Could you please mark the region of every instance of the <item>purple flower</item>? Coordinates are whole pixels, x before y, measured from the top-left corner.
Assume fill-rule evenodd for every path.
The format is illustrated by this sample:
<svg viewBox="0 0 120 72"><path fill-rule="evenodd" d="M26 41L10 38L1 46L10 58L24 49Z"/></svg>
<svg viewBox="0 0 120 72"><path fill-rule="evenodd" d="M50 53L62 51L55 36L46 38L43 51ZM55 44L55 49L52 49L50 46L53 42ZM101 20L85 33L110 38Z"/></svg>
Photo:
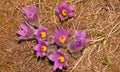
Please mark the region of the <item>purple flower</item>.
<svg viewBox="0 0 120 72"><path fill-rule="evenodd" d="M63 28L59 29L61 30L55 30L54 37L53 41L59 45L63 45L63 44L67 43L70 30L66 30Z"/></svg>
<svg viewBox="0 0 120 72"><path fill-rule="evenodd" d="M67 56L60 51L60 49L55 52L57 53L51 54L48 56L49 60L50 60L54 62L54 70L58 69L57 68L61 69L66 66L68 66L67 61Z"/></svg>
<svg viewBox="0 0 120 72"><path fill-rule="evenodd" d="M30 8L25 7L21 8L24 10L25 14L26 21L27 20L31 22L33 22L37 20L38 18L38 11L35 6L31 5Z"/></svg>
<svg viewBox="0 0 120 72"><path fill-rule="evenodd" d="M41 42L40 40L38 44L34 46L34 50L36 51L36 55L37 57L40 56L45 56L46 54L47 51L48 53L48 44L49 46L48 42L44 41L41 40Z"/></svg>
<svg viewBox="0 0 120 72"><path fill-rule="evenodd" d="M74 11L73 13L74 9L74 8L70 6L67 5L66 2L62 2L62 4L61 5L56 7L56 11L59 15L59 16L61 19L62 20L68 17L73 17L74 15Z"/></svg>
<svg viewBox="0 0 120 72"><path fill-rule="evenodd" d="M15 32L20 35L19 39L23 39L31 36L32 35L32 31L28 25L24 23L25 24L22 24L20 25L22 29L22 30Z"/></svg>
<svg viewBox="0 0 120 72"><path fill-rule="evenodd" d="M80 33L79 34L76 30L75 37L75 41L74 39L71 43L70 48L75 51L83 48L83 47L86 43L90 41L90 39L86 38L86 31L84 30Z"/></svg>
<svg viewBox="0 0 120 72"><path fill-rule="evenodd" d="M43 28L37 29L35 30L34 33L36 35L36 39L41 40L39 39L44 39L48 37L48 29L45 27L41 27Z"/></svg>

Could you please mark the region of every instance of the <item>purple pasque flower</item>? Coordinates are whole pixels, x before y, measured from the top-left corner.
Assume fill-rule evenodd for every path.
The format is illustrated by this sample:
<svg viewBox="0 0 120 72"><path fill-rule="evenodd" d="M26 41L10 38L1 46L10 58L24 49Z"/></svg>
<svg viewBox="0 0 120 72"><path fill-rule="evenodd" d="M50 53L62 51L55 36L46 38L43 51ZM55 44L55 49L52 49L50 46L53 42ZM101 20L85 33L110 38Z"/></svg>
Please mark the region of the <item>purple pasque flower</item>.
<svg viewBox="0 0 120 72"><path fill-rule="evenodd" d="M19 39L23 39L31 36L32 34L32 30L31 29L27 24L23 23L24 24L20 24L22 30L17 31L16 33L20 35Z"/></svg>
<svg viewBox="0 0 120 72"><path fill-rule="evenodd" d="M38 11L35 6L31 5L29 8L25 7L21 8L24 10L25 14L26 21L27 20L31 22L33 22L37 20L38 18Z"/></svg>
<svg viewBox="0 0 120 72"><path fill-rule="evenodd" d="M48 37L48 29L45 27L41 27L43 28L36 29L34 32L35 36L36 34L36 39L41 40L39 39L44 39Z"/></svg>
<svg viewBox="0 0 120 72"><path fill-rule="evenodd" d="M58 69L57 68L61 69L66 66L68 66L67 61L67 56L60 51L60 49L59 49L55 52L57 53L51 54L48 56L49 60L53 61L54 63L54 70Z"/></svg>
<svg viewBox="0 0 120 72"><path fill-rule="evenodd" d="M73 17L74 15L74 11L73 13L74 9L74 8L70 6L68 6L66 2L62 2L62 4L61 5L56 7L56 11L59 15L59 16L61 19L62 20L68 17Z"/></svg>
<svg viewBox="0 0 120 72"><path fill-rule="evenodd" d="M57 44L60 45L66 44L67 43L70 30L66 30L63 28L59 29L61 30L55 30L54 37L53 41Z"/></svg>
<svg viewBox="0 0 120 72"><path fill-rule="evenodd" d="M34 50L36 51L36 55L37 57L40 56L45 56L46 54L47 51L48 53L48 47L49 43L45 41L40 40L38 44L34 46Z"/></svg>
<svg viewBox="0 0 120 72"><path fill-rule="evenodd" d="M72 41L70 46L71 50L76 51L83 48L84 45L90 41L90 39L86 38L86 31L84 30L80 33L76 31L75 34L75 40Z"/></svg>

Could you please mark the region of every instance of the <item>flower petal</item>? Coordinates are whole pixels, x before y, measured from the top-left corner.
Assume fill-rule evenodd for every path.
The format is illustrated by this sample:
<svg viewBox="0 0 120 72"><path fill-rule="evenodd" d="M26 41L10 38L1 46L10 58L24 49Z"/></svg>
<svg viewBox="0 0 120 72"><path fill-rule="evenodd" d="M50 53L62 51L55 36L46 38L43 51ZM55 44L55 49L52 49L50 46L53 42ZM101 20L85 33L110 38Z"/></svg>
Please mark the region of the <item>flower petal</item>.
<svg viewBox="0 0 120 72"><path fill-rule="evenodd" d="M38 32L38 29L37 29L35 30L34 31L35 36Z"/></svg>
<svg viewBox="0 0 120 72"><path fill-rule="evenodd" d="M16 33L22 36L26 36L25 35L24 31L20 31L22 30L16 32Z"/></svg>
<svg viewBox="0 0 120 72"><path fill-rule="evenodd" d="M38 13L37 8L33 5L30 6L30 11L31 11L37 14Z"/></svg>
<svg viewBox="0 0 120 72"><path fill-rule="evenodd" d="M69 6L69 9L72 11L74 11L74 8L71 6Z"/></svg>
<svg viewBox="0 0 120 72"><path fill-rule="evenodd" d="M60 31L61 34L67 36L69 35L70 31L71 30L66 30L62 27Z"/></svg>
<svg viewBox="0 0 120 72"><path fill-rule="evenodd" d="M65 57L66 60L67 58L67 56L63 53L62 52L60 49L58 49L56 54L58 54L58 56L62 56L61 55Z"/></svg>
<svg viewBox="0 0 120 72"><path fill-rule="evenodd" d="M60 6L56 6L55 11L59 13L60 13L61 9L60 11Z"/></svg>
<svg viewBox="0 0 120 72"><path fill-rule="evenodd" d="M41 39L40 36L40 29L36 29L35 31L34 29L34 33L36 37L36 39L40 40Z"/></svg>
<svg viewBox="0 0 120 72"><path fill-rule="evenodd" d="M44 57L46 55L44 51L42 54Z"/></svg>
<svg viewBox="0 0 120 72"><path fill-rule="evenodd" d="M41 56L41 52L36 52L36 56L38 57Z"/></svg>
<svg viewBox="0 0 120 72"><path fill-rule="evenodd" d="M77 50L81 49L83 47L84 43L83 39L79 40L79 39L75 40L72 41L70 46L72 50L76 51Z"/></svg>
<svg viewBox="0 0 120 72"><path fill-rule="evenodd" d="M20 24L21 28L24 30L28 28L26 24Z"/></svg>
<svg viewBox="0 0 120 72"><path fill-rule="evenodd" d="M33 32L32 31L29 27L28 29L28 34L27 32L26 36L31 36Z"/></svg>
<svg viewBox="0 0 120 72"><path fill-rule="evenodd" d="M28 8L26 7L21 8L23 9L26 14L29 14L30 13Z"/></svg>
<svg viewBox="0 0 120 72"><path fill-rule="evenodd" d="M59 16L61 19L62 21L65 17L61 14L59 14Z"/></svg>
<svg viewBox="0 0 120 72"><path fill-rule="evenodd" d="M47 57L52 61L57 61L57 60L59 56L56 54L51 54Z"/></svg>
<svg viewBox="0 0 120 72"><path fill-rule="evenodd" d="M69 65L68 64L67 62L64 62L64 67Z"/></svg>
<svg viewBox="0 0 120 72"><path fill-rule="evenodd" d="M76 30L75 37L76 39L80 38L85 39L86 35L86 31L84 30L80 33L79 34Z"/></svg>
<svg viewBox="0 0 120 72"><path fill-rule="evenodd" d="M58 48L57 53L63 54L62 53L60 49L59 50Z"/></svg>
<svg viewBox="0 0 120 72"><path fill-rule="evenodd" d="M38 44L36 45L35 45L33 49L36 51L40 51L40 45Z"/></svg>
<svg viewBox="0 0 120 72"><path fill-rule="evenodd" d="M54 70L58 69L56 68L62 69L63 65L63 64L58 62L57 60L54 64Z"/></svg>
<svg viewBox="0 0 120 72"><path fill-rule="evenodd" d="M69 14L70 17L73 17L74 15L73 11L72 13L71 11Z"/></svg>
<svg viewBox="0 0 120 72"><path fill-rule="evenodd" d="M48 46L50 44L46 41L44 41L40 39L39 41L38 39L38 43L42 45Z"/></svg>
<svg viewBox="0 0 120 72"><path fill-rule="evenodd" d="M85 43L87 43L91 41L90 39L86 38L85 41Z"/></svg>
<svg viewBox="0 0 120 72"><path fill-rule="evenodd" d="M62 2L61 6L64 8L67 8L68 10L69 7L66 2Z"/></svg>
<svg viewBox="0 0 120 72"><path fill-rule="evenodd" d="M48 29L46 27L42 27L43 30L47 31Z"/></svg>

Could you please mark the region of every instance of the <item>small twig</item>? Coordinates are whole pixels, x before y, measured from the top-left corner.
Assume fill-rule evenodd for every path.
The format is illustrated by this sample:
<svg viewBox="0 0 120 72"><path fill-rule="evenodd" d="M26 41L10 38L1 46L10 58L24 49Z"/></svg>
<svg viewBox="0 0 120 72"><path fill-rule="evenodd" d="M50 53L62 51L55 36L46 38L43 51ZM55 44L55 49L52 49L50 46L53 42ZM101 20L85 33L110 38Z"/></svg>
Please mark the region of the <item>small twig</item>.
<svg viewBox="0 0 120 72"><path fill-rule="evenodd" d="M77 4L86 0L79 0L74 3Z"/></svg>
<svg viewBox="0 0 120 72"><path fill-rule="evenodd" d="M32 72L34 68L35 69L39 64L37 60L36 61L36 62L34 66L33 67L29 72ZM41 59L40 60L41 62Z"/></svg>
<svg viewBox="0 0 120 72"><path fill-rule="evenodd" d="M74 72L73 71L78 65L85 56L88 50L86 49L83 54L78 60L75 64L74 66L70 71L70 72Z"/></svg>
<svg viewBox="0 0 120 72"><path fill-rule="evenodd" d="M113 30L119 25L120 25L120 22L118 22L111 30L107 36L109 38Z"/></svg>
<svg viewBox="0 0 120 72"><path fill-rule="evenodd" d="M20 39L16 38L16 40L18 41L18 45L19 44L23 42L35 40L37 39L34 37L30 37L28 38Z"/></svg>
<svg viewBox="0 0 120 72"><path fill-rule="evenodd" d="M117 50L120 46L120 42L119 42L116 48L107 54L110 54L116 51L117 51Z"/></svg>
<svg viewBox="0 0 120 72"><path fill-rule="evenodd" d="M104 27L100 32L102 32L109 27L114 24L117 19L118 19L119 15L118 15L114 21L110 24Z"/></svg>
<svg viewBox="0 0 120 72"><path fill-rule="evenodd" d="M33 56L30 56L29 60L25 63L27 64L24 64L23 68L22 66L22 72L23 72L23 71L26 65L27 66L33 58Z"/></svg>
<svg viewBox="0 0 120 72"><path fill-rule="evenodd" d="M92 40L91 44L93 44L97 42L101 41L105 39L106 38L102 37L101 38L94 40Z"/></svg>

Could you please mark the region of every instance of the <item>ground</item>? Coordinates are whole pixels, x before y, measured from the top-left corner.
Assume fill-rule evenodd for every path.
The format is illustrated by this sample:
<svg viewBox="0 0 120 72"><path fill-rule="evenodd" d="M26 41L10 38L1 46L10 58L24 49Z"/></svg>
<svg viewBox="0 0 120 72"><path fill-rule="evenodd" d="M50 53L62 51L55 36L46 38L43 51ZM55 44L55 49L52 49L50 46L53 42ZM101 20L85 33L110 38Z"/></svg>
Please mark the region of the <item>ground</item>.
<svg viewBox="0 0 120 72"><path fill-rule="evenodd" d="M35 40L26 40L20 43L18 42L16 33L20 28L20 23L23 23L25 20L23 16L23 12L22 7L27 6L31 4L36 5L39 10L39 24L48 27L50 34L53 34L54 30L58 27L63 27L67 29L71 29L72 32L76 31L74 30L82 31L83 29L87 31L87 37L91 39L92 41L86 45L80 56L76 59L74 59L69 53L68 58L68 64L69 66L65 69L63 69L63 72L120 72L120 0L66 0L67 3L75 8L75 16L72 18L62 23L60 22L58 17L55 13L54 11L55 5L61 4L62 0L1 0L0 3L0 72L53 72L53 65L50 64L47 58L43 60L37 60L37 58L34 54L33 47L35 44Z"/></svg>

